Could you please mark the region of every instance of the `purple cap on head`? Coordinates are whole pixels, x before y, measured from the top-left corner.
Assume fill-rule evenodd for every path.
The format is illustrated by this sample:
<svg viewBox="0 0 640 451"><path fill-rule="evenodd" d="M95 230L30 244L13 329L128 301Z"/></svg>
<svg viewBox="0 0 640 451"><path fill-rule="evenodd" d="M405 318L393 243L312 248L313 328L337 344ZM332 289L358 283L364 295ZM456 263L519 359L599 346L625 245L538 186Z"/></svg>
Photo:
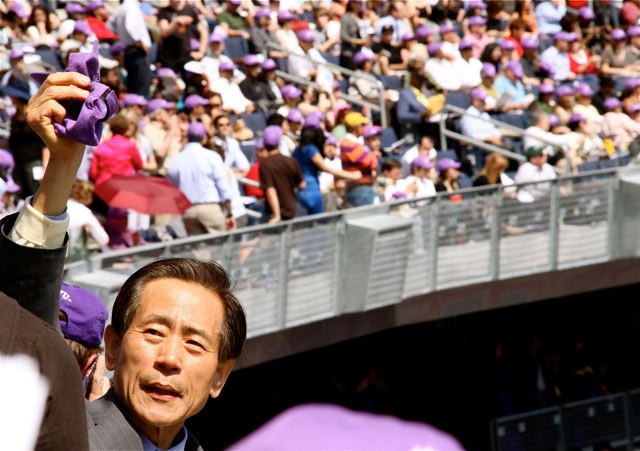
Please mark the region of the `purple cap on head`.
<svg viewBox="0 0 640 451"><path fill-rule="evenodd" d="M300 89L290 84L286 84L281 90L281 95L282 95L284 99L292 99L300 97L302 95L303 91Z"/></svg>
<svg viewBox="0 0 640 451"><path fill-rule="evenodd" d="M411 166L413 169L420 168L426 169L428 170L433 168L434 166L432 162L425 156L418 156L412 161Z"/></svg>
<svg viewBox="0 0 640 451"><path fill-rule="evenodd" d="M256 143L256 151L259 151L264 149L264 142L263 138L259 138L257 142Z"/></svg>
<svg viewBox="0 0 640 451"><path fill-rule="evenodd" d="M202 140L207 134L205 125L200 122L190 122L187 132L187 137L190 139Z"/></svg>
<svg viewBox="0 0 640 451"><path fill-rule="evenodd" d="M471 0L468 4L468 9L485 9L487 8L487 4L484 2L480 0Z"/></svg>
<svg viewBox="0 0 640 451"><path fill-rule="evenodd" d="M591 88L588 84L584 83L582 83L577 86L576 91L577 94L584 97L589 97L593 96L593 92Z"/></svg>
<svg viewBox="0 0 640 451"><path fill-rule="evenodd" d="M418 28L417 28L415 32L417 38L420 39L426 39L427 37L435 34L435 31L430 28L426 26L422 26Z"/></svg>
<svg viewBox="0 0 640 451"><path fill-rule="evenodd" d="M92 12L97 9L105 7L104 1L100 0L90 0L87 4L86 11L91 12Z"/></svg>
<svg viewBox="0 0 640 451"><path fill-rule="evenodd" d="M554 85L548 83L544 83L539 86L538 92L541 94L553 94L555 91Z"/></svg>
<svg viewBox="0 0 640 451"><path fill-rule="evenodd" d="M587 118L583 115L581 113L573 112L570 117L569 122L569 123L584 122L586 123L587 122Z"/></svg>
<svg viewBox="0 0 640 451"><path fill-rule="evenodd" d="M484 101L488 96L487 92L483 89L481 88L475 88L470 92L471 99L476 99Z"/></svg>
<svg viewBox="0 0 640 451"><path fill-rule="evenodd" d="M473 16L469 18L468 22L468 26L470 27L475 26L484 25L488 22L487 21L484 17L478 16Z"/></svg>
<svg viewBox="0 0 640 451"><path fill-rule="evenodd" d="M307 29L302 29L304 30L299 31L297 35L298 40L302 42L314 42L314 34L311 30Z"/></svg>
<svg viewBox="0 0 640 451"><path fill-rule="evenodd" d="M209 105L209 103L208 99L196 94L192 94L187 97L184 102L184 106L185 108L190 110L197 107L198 106L204 106Z"/></svg>
<svg viewBox="0 0 640 451"><path fill-rule="evenodd" d="M283 10L278 12L277 17L278 21L289 21L294 20L294 16L293 15L290 11L286 10Z"/></svg>
<svg viewBox="0 0 640 451"><path fill-rule="evenodd" d="M526 37L522 39L521 44L522 48L525 49L538 49L539 47L539 42L536 38L530 37Z"/></svg>
<svg viewBox="0 0 640 451"><path fill-rule="evenodd" d="M609 97L603 102L603 106L607 111L613 110L622 106L622 102L617 98L615 97Z"/></svg>
<svg viewBox="0 0 640 451"><path fill-rule="evenodd" d="M337 145L338 143L337 139L331 134L329 133L325 133L325 142L330 145Z"/></svg>
<svg viewBox="0 0 640 451"><path fill-rule="evenodd" d="M627 90L632 90L640 86L640 79L633 77L631 77L626 80L624 84L624 89Z"/></svg>
<svg viewBox="0 0 640 451"><path fill-rule="evenodd" d="M289 112L286 117L287 121L295 123L300 124L303 122L304 118L302 114L299 110L298 110L294 108L289 111Z"/></svg>
<svg viewBox="0 0 640 451"><path fill-rule="evenodd" d="M158 99L153 99L148 102L147 107L147 113L151 114L156 111L161 109L168 110L176 106L173 102L169 102L161 98L156 98Z"/></svg>
<svg viewBox="0 0 640 451"><path fill-rule="evenodd" d="M366 61L373 61L374 59L370 54L366 52L359 51L354 55L353 60L353 64L357 66L361 64Z"/></svg>
<svg viewBox="0 0 640 451"><path fill-rule="evenodd" d="M463 39L459 42L458 46L459 50L463 50L472 49L473 47L473 43L469 40L467 39Z"/></svg>
<svg viewBox="0 0 640 451"><path fill-rule="evenodd" d="M415 33L408 32L403 34L401 39L406 42L407 41L415 40L416 38L417 37L413 34Z"/></svg>
<svg viewBox="0 0 640 451"><path fill-rule="evenodd" d="M557 89L555 94L559 97L564 96L569 96L574 95L575 92L572 86L566 85L560 85Z"/></svg>
<svg viewBox="0 0 640 451"><path fill-rule="evenodd" d="M567 32L563 31L560 31L554 35L554 41L569 41L569 37Z"/></svg>
<svg viewBox="0 0 640 451"><path fill-rule="evenodd" d="M95 293L80 287L62 283L59 299L60 305L60 310L65 314L66 319L60 319L60 328L65 338L78 342L90 348L94 348L100 346L104 333L106 321L108 317L108 312L100 298Z"/></svg>
<svg viewBox="0 0 640 451"><path fill-rule="evenodd" d="M580 8L578 12L581 19L588 21L594 20L596 17L594 12L590 7L586 6Z"/></svg>
<svg viewBox="0 0 640 451"><path fill-rule="evenodd" d="M156 74L158 79L159 78L177 78L177 76L175 72L170 68L166 67L162 67L158 69Z"/></svg>
<svg viewBox="0 0 640 451"><path fill-rule="evenodd" d="M237 5L235 6L241 5L242 1L243 0L228 0L226 1L233 5Z"/></svg>
<svg viewBox="0 0 640 451"><path fill-rule="evenodd" d="M110 51L111 55L116 55L116 54L124 52L126 48L125 44L121 42L116 42L110 47Z"/></svg>
<svg viewBox="0 0 640 451"><path fill-rule="evenodd" d="M209 38L209 43L222 43L227 38L221 33L219 33L215 32L211 34Z"/></svg>
<svg viewBox="0 0 640 451"><path fill-rule="evenodd" d="M123 97L122 102L122 103L124 107L128 107L136 105L141 106L145 106L148 104L147 100L143 97L137 94L128 93Z"/></svg>
<svg viewBox="0 0 640 451"><path fill-rule="evenodd" d="M314 111L307 114L305 118L304 127L309 128L320 129L323 122L325 118L324 114L318 111Z"/></svg>
<svg viewBox="0 0 640 451"><path fill-rule="evenodd" d="M15 161L13 156L8 150L4 149L0 149L0 168L1 168L5 170L12 170L15 166Z"/></svg>
<svg viewBox="0 0 640 451"><path fill-rule="evenodd" d="M506 39L502 39L500 43L500 49L510 51L515 50L516 46L516 44L511 40Z"/></svg>
<svg viewBox="0 0 640 451"><path fill-rule="evenodd" d="M627 37L625 32L622 29L616 28L611 31L611 38L617 41L623 40Z"/></svg>
<svg viewBox="0 0 640 451"><path fill-rule="evenodd" d="M233 62L228 60L223 60L219 65L219 71L221 72L230 71L234 71L237 67Z"/></svg>
<svg viewBox="0 0 640 451"><path fill-rule="evenodd" d="M482 75L489 78L494 78L496 75L496 70L495 66L491 63L483 63L481 71L481 75Z"/></svg>
<svg viewBox="0 0 640 451"><path fill-rule="evenodd" d="M9 10L9 12L15 13L19 18L25 19L29 17L29 14L24 7L20 2L16 2L14 1L11 6Z"/></svg>
<svg viewBox="0 0 640 451"><path fill-rule="evenodd" d="M261 66L262 70L267 71L274 70L277 68L277 64L276 63L273 59L269 58L264 61Z"/></svg>
<svg viewBox="0 0 640 451"><path fill-rule="evenodd" d="M446 23L439 27L439 33L442 35L452 32L456 32L457 30L456 26L450 23Z"/></svg>
<svg viewBox="0 0 640 451"><path fill-rule="evenodd" d="M442 45L442 43L438 42L432 42L428 44L427 49L429 56L432 57L436 55L441 49Z"/></svg>
<svg viewBox="0 0 640 451"><path fill-rule="evenodd" d="M382 127L375 125L365 125L363 130L363 134L364 138L369 138L374 136L378 136L380 135L382 131Z"/></svg>
<svg viewBox="0 0 640 451"><path fill-rule="evenodd" d="M88 10L78 3L72 2L73 3L68 3L65 8L65 11L69 14L82 14L88 12L86 11Z"/></svg>
<svg viewBox="0 0 640 451"><path fill-rule="evenodd" d="M630 106L629 111L632 115L633 114L640 112L640 103L637 103Z"/></svg>
<svg viewBox="0 0 640 451"><path fill-rule="evenodd" d="M627 36L629 37L640 36L640 27L636 26L634 26L627 29Z"/></svg>
<svg viewBox="0 0 640 451"><path fill-rule="evenodd" d="M259 19L265 17L270 17L270 13L269 9L265 8L259 8L254 17L256 18L254 19Z"/></svg>
<svg viewBox="0 0 640 451"><path fill-rule="evenodd" d="M578 33L574 32L570 32L568 33L567 34L567 41L571 43L576 41L580 38L579 37Z"/></svg>
<svg viewBox="0 0 640 451"><path fill-rule="evenodd" d="M261 57L260 55L252 54L248 54L250 55L246 55L243 59L243 65L246 66L256 66L261 64Z"/></svg>
<svg viewBox="0 0 640 451"><path fill-rule="evenodd" d="M21 190L21 186L16 183L15 182L11 174L8 174L5 188L6 192L12 194L16 193Z"/></svg>
<svg viewBox="0 0 640 451"><path fill-rule="evenodd" d="M514 75L518 78L520 78L524 77L524 74L522 66L520 62L518 61L512 61L507 64L506 69L512 71Z"/></svg>
<svg viewBox="0 0 640 451"><path fill-rule="evenodd" d="M88 36L93 35L93 33L90 27L86 21L76 21L75 23L73 32L76 33L82 33Z"/></svg>
<svg viewBox="0 0 640 451"><path fill-rule="evenodd" d="M443 158L437 162L437 170L442 173L448 169L453 168L458 169L462 165L451 158Z"/></svg>
<svg viewBox="0 0 640 451"><path fill-rule="evenodd" d="M556 115L552 114L550 114L549 117L549 124L551 128L552 128L562 124L561 123L559 119Z"/></svg>
<svg viewBox="0 0 640 451"><path fill-rule="evenodd" d="M24 54L24 50L20 48L16 49L12 49L9 56L10 60L15 60L23 58Z"/></svg>
<svg viewBox="0 0 640 451"><path fill-rule="evenodd" d="M271 149L279 148L278 147L283 134L282 128L278 126L274 125L270 125L265 128L263 138L263 142L265 147Z"/></svg>

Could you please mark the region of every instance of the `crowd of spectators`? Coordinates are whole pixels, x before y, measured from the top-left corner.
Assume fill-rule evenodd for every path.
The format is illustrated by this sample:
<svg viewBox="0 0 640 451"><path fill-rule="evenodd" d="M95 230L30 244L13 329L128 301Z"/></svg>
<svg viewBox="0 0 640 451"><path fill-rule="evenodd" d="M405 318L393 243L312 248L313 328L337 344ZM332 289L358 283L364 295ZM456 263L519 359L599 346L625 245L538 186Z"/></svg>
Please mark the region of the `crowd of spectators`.
<svg viewBox="0 0 640 451"><path fill-rule="evenodd" d="M5 149L0 151L2 214L18 210L21 200L34 193L48 160L47 148L26 124L25 107L38 88L30 73L63 70L71 52L89 52L96 42L100 53L100 81L117 93L122 109L109 122L98 147L88 147L71 197L75 214L73 228L95 249L115 248L262 223L274 223L298 216L404 198L423 197L467 187L549 180L561 171L577 171L586 163L634 157L639 148L634 138L640 133L640 1L593 2L594 11L582 0L514 1L379 1L153 0L38 2L9 0L1 3L2 97L0 116L6 130ZM130 175L141 172L169 179L193 204L181 217L143 214L111 207L91 191L117 174ZM470 139L443 150L438 130L445 103L460 106L467 111L452 126ZM545 196L544 183L516 196L523 203ZM514 134L489 119L516 124L525 135ZM527 162L518 167L513 153L525 155ZM491 144L494 154L476 147Z"/></svg>

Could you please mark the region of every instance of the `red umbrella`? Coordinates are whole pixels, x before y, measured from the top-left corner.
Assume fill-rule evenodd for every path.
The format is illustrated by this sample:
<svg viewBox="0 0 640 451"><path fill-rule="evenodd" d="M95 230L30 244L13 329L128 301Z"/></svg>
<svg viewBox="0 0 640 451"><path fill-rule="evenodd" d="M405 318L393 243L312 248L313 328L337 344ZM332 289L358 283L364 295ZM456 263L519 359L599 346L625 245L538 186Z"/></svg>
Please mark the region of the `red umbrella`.
<svg viewBox="0 0 640 451"><path fill-rule="evenodd" d="M109 206L133 210L148 214L181 214L192 205L183 193L166 179L162 178L139 174L133 175L114 175L109 179L95 187L95 193L105 201Z"/></svg>

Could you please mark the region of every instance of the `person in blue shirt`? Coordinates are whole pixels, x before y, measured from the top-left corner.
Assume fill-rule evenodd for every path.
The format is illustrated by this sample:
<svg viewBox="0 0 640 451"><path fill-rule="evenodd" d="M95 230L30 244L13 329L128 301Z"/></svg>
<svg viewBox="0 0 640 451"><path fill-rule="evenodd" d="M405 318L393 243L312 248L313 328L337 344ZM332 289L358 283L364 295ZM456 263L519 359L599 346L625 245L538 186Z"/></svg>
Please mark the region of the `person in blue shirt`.
<svg viewBox="0 0 640 451"><path fill-rule="evenodd" d="M561 31L562 29L560 22L566 13L566 8L564 0L549 0L541 3L536 7L535 12L540 34L543 35L553 35Z"/></svg>
<svg viewBox="0 0 640 451"><path fill-rule="evenodd" d="M494 86L499 96L508 95L510 98L501 110L505 111L527 109L535 98L533 95L528 95L521 80L524 75L524 71L519 61L511 61L505 68L504 73L495 81Z"/></svg>
<svg viewBox="0 0 640 451"><path fill-rule="evenodd" d="M547 64L550 70L550 75L557 81L566 81L575 79L575 75L570 70L570 63L568 55L569 43L577 37L572 33L562 31L555 34L553 46L546 49L541 55L542 62Z"/></svg>
<svg viewBox="0 0 640 451"><path fill-rule="evenodd" d="M315 127L306 127L302 130L299 147L294 150L293 157L297 160L302 171L303 177L306 183L306 188L298 191L296 195L299 205L299 216L315 214L323 212L323 197L320 188L318 176L320 171L327 172L335 177L353 180L359 180L363 175L358 171L349 172L341 169L335 169L326 164L321 149L324 149L325 136L323 131L319 128Z"/></svg>

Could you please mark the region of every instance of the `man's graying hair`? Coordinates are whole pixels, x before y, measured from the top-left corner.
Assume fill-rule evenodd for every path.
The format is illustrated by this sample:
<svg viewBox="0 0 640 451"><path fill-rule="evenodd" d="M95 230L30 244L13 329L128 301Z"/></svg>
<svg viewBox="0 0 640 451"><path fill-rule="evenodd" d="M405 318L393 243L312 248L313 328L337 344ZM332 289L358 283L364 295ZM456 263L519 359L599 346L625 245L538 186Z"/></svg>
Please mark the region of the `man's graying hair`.
<svg viewBox="0 0 640 451"><path fill-rule="evenodd" d="M112 310L112 327L120 339L130 326L139 307L145 286L150 282L160 279L175 279L198 284L219 296L223 305L225 315L221 330L220 345L218 359L222 362L240 357L246 335L246 321L243 309L231 290L231 282L225 270L218 263L185 258L172 258L153 262L143 267L130 276L119 291Z"/></svg>

